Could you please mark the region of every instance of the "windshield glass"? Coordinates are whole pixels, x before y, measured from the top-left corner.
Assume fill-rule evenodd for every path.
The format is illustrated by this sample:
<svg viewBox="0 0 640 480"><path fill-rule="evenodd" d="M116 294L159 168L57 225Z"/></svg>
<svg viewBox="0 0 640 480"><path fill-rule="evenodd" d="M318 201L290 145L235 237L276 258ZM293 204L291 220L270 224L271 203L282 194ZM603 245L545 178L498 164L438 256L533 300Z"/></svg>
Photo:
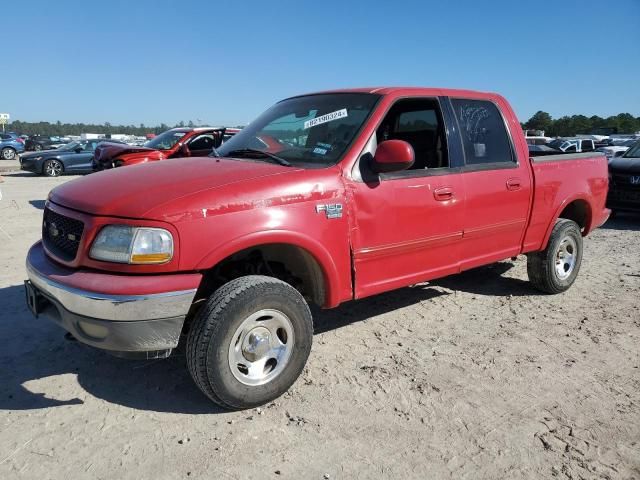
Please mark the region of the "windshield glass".
<svg viewBox="0 0 640 480"><path fill-rule="evenodd" d="M153 148L159 150L168 150L172 148L181 138L185 136L185 132L179 132L168 130L150 140L143 145L146 147Z"/></svg>
<svg viewBox="0 0 640 480"><path fill-rule="evenodd" d="M235 157L234 151L250 149L259 150L273 154L291 163L298 163L307 166L327 166L339 162L373 109L380 96L364 93L337 93L312 95L293 98L279 102L234 136L217 150L218 155Z"/></svg>
<svg viewBox="0 0 640 480"><path fill-rule="evenodd" d="M63 151L69 150L73 150L77 148L78 147L82 147L82 146L79 142L75 141L68 143L58 148L58 150L65 150Z"/></svg>
<svg viewBox="0 0 640 480"><path fill-rule="evenodd" d="M638 141L635 145L630 148L629 149L623 156L625 158L640 158L640 141Z"/></svg>

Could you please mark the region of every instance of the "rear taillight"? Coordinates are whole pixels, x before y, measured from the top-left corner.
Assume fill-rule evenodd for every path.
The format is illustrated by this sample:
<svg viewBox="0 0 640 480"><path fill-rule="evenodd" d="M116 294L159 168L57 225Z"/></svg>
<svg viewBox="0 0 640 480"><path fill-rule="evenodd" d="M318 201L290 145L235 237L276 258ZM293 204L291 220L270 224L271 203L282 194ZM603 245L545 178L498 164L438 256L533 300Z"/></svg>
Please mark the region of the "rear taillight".
<svg viewBox="0 0 640 480"><path fill-rule="evenodd" d="M16 140L21 143L24 143L25 142L23 138L18 137Z"/></svg>

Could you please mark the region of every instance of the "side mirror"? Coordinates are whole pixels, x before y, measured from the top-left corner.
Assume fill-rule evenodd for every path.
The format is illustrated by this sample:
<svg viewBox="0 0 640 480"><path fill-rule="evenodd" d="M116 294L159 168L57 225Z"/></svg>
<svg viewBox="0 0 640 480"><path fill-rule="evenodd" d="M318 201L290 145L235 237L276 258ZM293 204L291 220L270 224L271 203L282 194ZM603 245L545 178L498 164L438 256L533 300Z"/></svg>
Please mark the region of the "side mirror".
<svg viewBox="0 0 640 480"><path fill-rule="evenodd" d="M184 157L187 157L191 155L191 152L187 144L185 143L186 144L182 144L179 150L181 155Z"/></svg>
<svg viewBox="0 0 640 480"><path fill-rule="evenodd" d="M377 173L386 173L405 170L409 168L413 165L415 158L413 147L408 142L401 140L385 140L377 146L376 152L372 162L372 169Z"/></svg>
<svg viewBox="0 0 640 480"><path fill-rule="evenodd" d="M74 151L77 153L81 153L83 151L83 147L79 146L74 149Z"/></svg>

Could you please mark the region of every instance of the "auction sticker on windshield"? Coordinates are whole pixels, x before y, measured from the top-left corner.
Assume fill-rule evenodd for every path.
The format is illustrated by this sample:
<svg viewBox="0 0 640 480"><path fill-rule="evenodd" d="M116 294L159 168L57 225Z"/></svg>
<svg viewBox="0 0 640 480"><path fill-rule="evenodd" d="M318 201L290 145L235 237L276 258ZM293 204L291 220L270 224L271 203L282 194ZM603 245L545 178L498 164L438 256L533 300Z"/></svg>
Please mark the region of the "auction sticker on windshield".
<svg viewBox="0 0 640 480"><path fill-rule="evenodd" d="M343 118L348 116L347 109L340 109L342 110L335 111L315 118L307 121L304 124L304 129L308 129L315 126L333 121L338 119Z"/></svg>

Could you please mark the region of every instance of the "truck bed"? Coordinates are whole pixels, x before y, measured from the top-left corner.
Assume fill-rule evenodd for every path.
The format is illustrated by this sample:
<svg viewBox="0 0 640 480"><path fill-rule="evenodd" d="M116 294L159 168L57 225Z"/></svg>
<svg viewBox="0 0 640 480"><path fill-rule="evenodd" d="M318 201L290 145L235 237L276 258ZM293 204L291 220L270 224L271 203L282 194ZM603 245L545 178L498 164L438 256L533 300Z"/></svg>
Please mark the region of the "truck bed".
<svg viewBox="0 0 640 480"><path fill-rule="evenodd" d="M584 215L586 220L583 235L600 226L608 218L608 211L605 207L608 184L608 170L606 157L600 152L548 155L537 157L530 157L534 180L533 200L529 224L523 244L523 253L542 249L545 245L553 225L549 225L549 218L557 218L559 214L567 205L575 200L584 200L584 211L578 211L577 214Z"/></svg>

